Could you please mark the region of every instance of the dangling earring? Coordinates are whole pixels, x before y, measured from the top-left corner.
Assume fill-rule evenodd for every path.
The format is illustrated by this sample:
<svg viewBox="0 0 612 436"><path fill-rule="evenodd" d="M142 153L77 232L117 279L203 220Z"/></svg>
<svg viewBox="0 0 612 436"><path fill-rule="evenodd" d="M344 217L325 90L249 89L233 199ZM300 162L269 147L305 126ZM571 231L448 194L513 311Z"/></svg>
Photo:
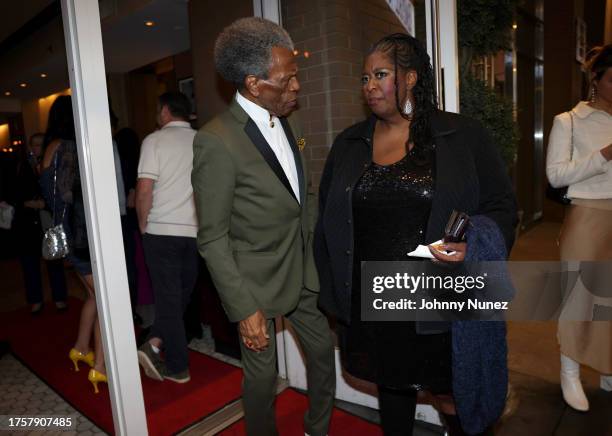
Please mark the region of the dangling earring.
<svg viewBox="0 0 612 436"><path fill-rule="evenodd" d="M591 87L590 97L590 101L591 103L595 103L596 101L596 88L594 84L592 84Z"/></svg>
<svg viewBox="0 0 612 436"><path fill-rule="evenodd" d="M411 100L408 98L407 97L403 110L403 114L409 116L412 114L413 110L413 106Z"/></svg>

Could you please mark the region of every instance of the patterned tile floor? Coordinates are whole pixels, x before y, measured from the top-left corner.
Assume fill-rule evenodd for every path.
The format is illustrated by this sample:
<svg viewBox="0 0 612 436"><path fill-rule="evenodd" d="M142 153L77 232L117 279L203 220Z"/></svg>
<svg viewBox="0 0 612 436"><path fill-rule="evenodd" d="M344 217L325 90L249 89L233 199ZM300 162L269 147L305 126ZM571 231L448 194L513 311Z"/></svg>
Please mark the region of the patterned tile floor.
<svg viewBox="0 0 612 436"><path fill-rule="evenodd" d="M2 435L13 435L20 436L45 434L45 436L55 434L65 436L73 435L92 436L107 434L66 402L33 373L14 357L10 354L6 354L0 360L0 411L1 415L61 415L72 416L77 422L76 431L48 432L39 431L35 432L18 431L12 432L0 431ZM240 361L214 351L214 342L207 326L203 326L203 339L193 340L190 344L190 348L236 366L240 366Z"/></svg>
<svg viewBox="0 0 612 436"><path fill-rule="evenodd" d="M77 422L76 431L55 432L62 435L77 435L90 436L106 434L67 403L56 393L15 358L8 354L0 358L0 393L0 414L9 415L71 415ZM20 431L10 432L0 432L9 435L13 434L19 436L41 434L49 435L54 432L30 432Z"/></svg>

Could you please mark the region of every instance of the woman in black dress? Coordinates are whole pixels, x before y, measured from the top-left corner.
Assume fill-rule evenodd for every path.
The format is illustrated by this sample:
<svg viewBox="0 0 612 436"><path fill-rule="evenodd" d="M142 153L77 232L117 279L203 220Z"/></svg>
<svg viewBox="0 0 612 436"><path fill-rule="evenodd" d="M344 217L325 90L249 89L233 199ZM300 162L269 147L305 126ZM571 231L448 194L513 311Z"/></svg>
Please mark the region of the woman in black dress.
<svg viewBox="0 0 612 436"><path fill-rule="evenodd" d="M39 133L31 136L28 145L24 147L17 166L16 184L17 188L15 206L15 229L19 243L20 260L23 272L27 300L31 307L31 311L33 315L40 313L43 308L43 289L41 273L41 253L43 230L41 223L41 212L45 206L39 183L39 163L44 135ZM63 262L59 260L45 261L53 299L58 310L66 310L67 290Z"/></svg>
<svg viewBox="0 0 612 436"><path fill-rule="evenodd" d="M438 396L444 420L452 435L463 434L452 400L452 338L449 325L444 323L384 322L362 322L360 314L360 261L411 261L407 254L421 244L428 244L442 238L445 225L453 209L468 213L485 215L497 224L508 249L512 244L516 213L513 193L502 163L486 132L475 121L438 110L430 61L424 47L412 36L394 33L375 44L365 59L362 81L364 97L373 114L366 120L348 128L337 137L332 147L321 179L319 219L315 235L315 255L321 283L320 303L323 309L336 317L343 365L351 375L376 383L379 389L381 424L386 435L412 435L418 390L423 390ZM468 247L462 242L446 246L456 254L448 256L432 250L433 255L441 262L462 262Z"/></svg>

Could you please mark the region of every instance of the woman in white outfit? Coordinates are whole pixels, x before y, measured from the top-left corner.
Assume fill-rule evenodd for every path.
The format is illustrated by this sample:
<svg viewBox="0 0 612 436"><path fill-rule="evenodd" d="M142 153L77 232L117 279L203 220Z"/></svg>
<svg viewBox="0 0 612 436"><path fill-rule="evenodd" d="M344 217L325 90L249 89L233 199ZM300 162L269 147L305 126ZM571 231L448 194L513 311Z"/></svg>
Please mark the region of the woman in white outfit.
<svg viewBox="0 0 612 436"><path fill-rule="evenodd" d="M579 102L571 111L560 114L555 117L548 147L546 171L550 184L554 187L568 187L567 197L571 199L571 205L567 208L560 238L560 255L562 261L607 261L612 259L612 44L595 49L587 64L591 82L590 101ZM586 365L601 373L601 389L612 390L612 321L559 321L558 336L561 352L561 386L565 401L576 410L588 411L589 404L580 381L580 364ZM587 291L582 293L593 298L596 304L598 299Z"/></svg>

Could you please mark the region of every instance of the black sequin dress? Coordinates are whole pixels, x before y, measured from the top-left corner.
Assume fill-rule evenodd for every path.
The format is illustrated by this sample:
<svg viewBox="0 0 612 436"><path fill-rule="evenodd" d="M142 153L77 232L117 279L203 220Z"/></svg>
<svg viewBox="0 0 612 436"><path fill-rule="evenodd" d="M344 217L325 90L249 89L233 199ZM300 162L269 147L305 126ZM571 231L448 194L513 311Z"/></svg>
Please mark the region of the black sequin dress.
<svg viewBox="0 0 612 436"><path fill-rule="evenodd" d="M373 163L367 168L354 188L352 201L354 228L354 256L352 289L351 326L339 326L339 337L344 368L352 375L384 386L399 389L425 389L435 393L451 393L451 334L417 335L414 322L362 322L360 318L360 261L420 261L405 255L424 242L424 237L434 194L434 172L431 164L418 165L410 152L406 157L393 164L384 166Z"/></svg>

